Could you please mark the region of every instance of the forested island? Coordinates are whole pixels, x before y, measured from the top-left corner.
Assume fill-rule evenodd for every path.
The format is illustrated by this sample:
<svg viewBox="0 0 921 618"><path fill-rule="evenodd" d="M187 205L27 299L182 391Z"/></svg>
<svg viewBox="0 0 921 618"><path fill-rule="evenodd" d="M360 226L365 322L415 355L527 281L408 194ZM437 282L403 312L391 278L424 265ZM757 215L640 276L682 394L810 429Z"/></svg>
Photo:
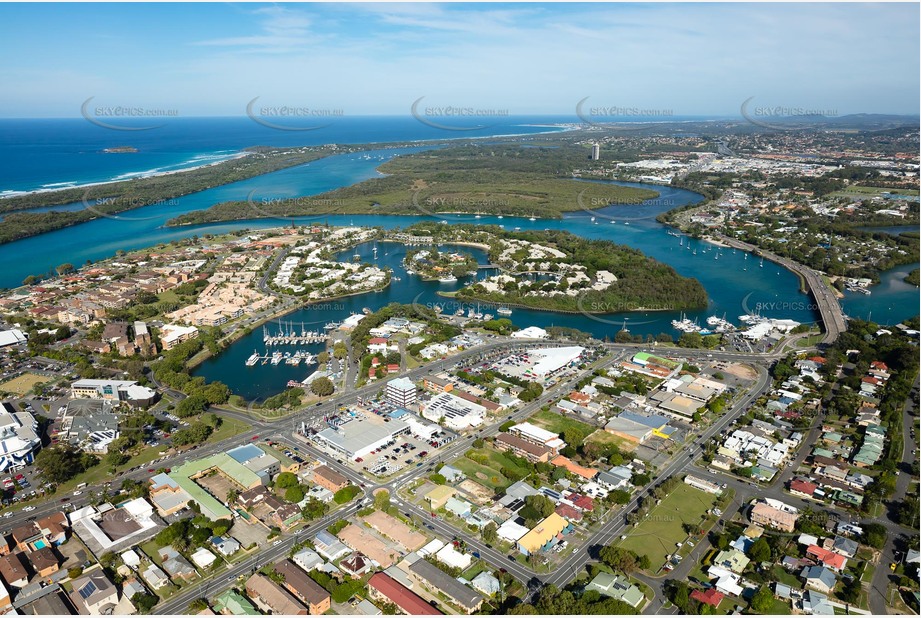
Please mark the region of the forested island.
<svg viewBox="0 0 921 618"><path fill-rule="evenodd" d="M511 143L498 144L477 143L440 148L396 157L378 168L385 176L314 196L309 202L302 199L279 200L260 209L260 217L282 216L286 217L322 214L442 215L459 213L544 218L561 218L562 213L588 208L595 209L611 205L631 205L659 196L655 191L607 183L587 182L573 177L573 169L585 163L587 149L575 144L540 146ZM254 211L247 202L234 201L217 204L207 209L184 214L168 221L166 225L189 225L254 218Z"/></svg>
<svg viewBox="0 0 921 618"><path fill-rule="evenodd" d="M452 252L442 251L436 248L429 249L408 250L404 259L404 266L409 273L416 274L425 279L433 280L434 279L457 278L469 275L476 272L478 267L477 261L470 253L457 251Z"/></svg>
<svg viewBox="0 0 921 618"><path fill-rule="evenodd" d="M497 273L459 290L455 296L460 299L555 311L600 314L634 311L687 310L705 308L708 295L698 280L681 276L671 267L646 256L639 250L602 240L590 240L559 230L510 232L496 226L480 226L460 224L420 223L393 234L398 241L405 233L415 238L430 238L435 242L467 242L488 245L489 262L499 267Z"/></svg>

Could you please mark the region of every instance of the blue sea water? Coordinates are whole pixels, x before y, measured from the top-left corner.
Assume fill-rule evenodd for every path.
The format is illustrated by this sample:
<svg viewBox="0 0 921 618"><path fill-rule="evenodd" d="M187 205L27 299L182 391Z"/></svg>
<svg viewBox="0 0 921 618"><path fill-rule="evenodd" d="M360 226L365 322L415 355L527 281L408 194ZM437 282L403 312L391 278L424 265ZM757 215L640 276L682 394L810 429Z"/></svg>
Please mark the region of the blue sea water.
<svg viewBox="0 0 921 618"><path fill-rule="evenodd" d="M450 131L425 125L411 116L389 117L350 117L331 120L329 126L309 131L285 131L262 126L247 117L227 118L187 118L165 119L160 122L120 121L124 127L157 126L149 130L123 131L104 128L82 119L0 119L0 196L26 191L45 190L123 179L188 168L230 158L244 148L255 146L308 146L335 143L344 144L398 142L447 139L464 139L496 135L517 135L543 133L562 130L551 125L577 121L573 117L510 117L482 123L486 128L466 131ZM119 147L137 148L137 153L108 153L103 151Z"/></svg>

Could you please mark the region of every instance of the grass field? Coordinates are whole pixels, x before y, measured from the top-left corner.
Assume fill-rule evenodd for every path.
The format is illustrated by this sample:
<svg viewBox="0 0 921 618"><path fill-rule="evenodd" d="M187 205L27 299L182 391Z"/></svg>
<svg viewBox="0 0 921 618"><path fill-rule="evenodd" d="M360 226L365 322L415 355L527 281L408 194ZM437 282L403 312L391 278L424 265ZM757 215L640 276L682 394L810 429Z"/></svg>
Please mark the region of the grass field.
<svg viewBox="0 0 921 618"><path fill-rule="evenodd" d="M31 373L25 373L0 384L0 391L4 391L16 394L22 396L31 392L35 384L43 384L51 381L51 378Z"/></svg>
<svg viewBox="0 0 921 618"><path fill-rule="evenodd" d="M682 483L648 513L646 517L633 527L627 535L627 539L620 542L620 546L634 551L640 555L647 554L650 559L652 572L658 571L665 562L667 556L676 550L676 544L683 541L687 536L682 527L683 523L698 524L706 512L715 502L715 496L693 488L686 484Z"/></svg>
<svg viewBox="0 0 921 618"><path fill-rule="evenodd" d="M919 195L919 190L915 189L902 188L898 189L891 189L883 187L850 186L842 190L829 194L833 197L847 197L857 195L864 195L868 196L881 195L884 193L889 192L905 195Z"/></svg>
<svg viewBox="0 0 921 618"><path fill-rule="evenodd" d="M507 488L513 481L504 476L500 471L504 467L524 475L527 471L520 468L509 460L503 453L490 449L470 449L475 452L486 455L488 459L486 464L481 464L464 456L450 463L478 482L494 490Z"/></svg>
<svg viewBox="0 0 921 618"><path fill-rule="evenodd" d="M586 438L585 442L591 443L608 444L615 444L621 452L630 452L634 451L637 445L635 443L623 438L618 437L602 429L598 429Z"/></svg>
<svg viewBox="0 0 921 618"><path fill-rule="evenodd" d="M562 415L549 411L545 411L541 410L529 419L537 425L548 430L561 435L567 430L579 432L584 438L594 432L595 428L590 425Z"/></svg>

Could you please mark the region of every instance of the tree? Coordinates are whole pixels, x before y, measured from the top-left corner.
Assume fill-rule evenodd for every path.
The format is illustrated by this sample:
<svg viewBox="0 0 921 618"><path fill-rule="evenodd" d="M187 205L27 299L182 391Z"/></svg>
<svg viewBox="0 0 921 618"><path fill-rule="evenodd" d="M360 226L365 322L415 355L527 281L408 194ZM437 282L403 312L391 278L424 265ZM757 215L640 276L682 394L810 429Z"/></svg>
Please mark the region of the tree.
<svg viewBox="0 0 921 618"><path fill-rule="evenodd" d="M331 380L326 377L319 377L311 382L310 387L311 391L316 395L321 397L325 397L334 394L335 388Z"/></svg>
<svg viewBox="0 0 921 618"><path fill-rule="evenodd" d="M525 505L531 509L541 518L545 518L555 511L555 505L549 498L541 494L538 494L525 497Z"/></svg>
<svg viewBox="0 0 921 618"><path fill-rule="evenodd" d="M356 497L360 491L358 487L354 485L350 485L334 493L333 499L338 504L344 504L350 501Z"/></svg>
<svg viewBox="0 0 921 618"><path fill-rule="evenodd" d="M66 482L96 464L99 460L94 456L79 453L72 447L67 445L63 446L59 445L41 450L35 458L35 465L41 472L45 480L58 484Z"/></svg>
<svg viewBox="0 0 921 618"><path fill-rule="evenodd" d="M275 480L275 485L281 489L285 489L297 486L300 484L296 475L290 472L283 472L278 474Z"/></svg>
<svg viewBox="0 0 921 618"><path fill-rule="evenodd" d="M769 613L773 607L773 595L768 585L764 585L757 590L752 597L750 605L752 609L759 613Z"/></svg>
<svg viewBox="0 0 921 618"><path fill-rule="evenodd" d="M602 548L599 552L599 559L605 564L614 569L628 574L633 571L639 566L638 563L639 558L635 552L627 549L611 545Z"/></svg>
<svg viewBox="0 0 921 618"><path fill-rule="evenodd" d="M208 600L204 598L199 598L192 601L189 605L189 614L195 614L209 608Z"/></svg>
<svg viewBox="0 0 921 618"><path fill-rule="evenodd" d="M73 273L75 269L74 268L73 264L69 263L63 263L56 268L56 270L59 275L63 275Z"/></svg>
<svg viewBox="0 0 921 618"><path fill-rule="evenodd" d="M112 468L122 465L131 459L127 454L121 451L112 449L107 452L104 458L105 463Z"/></svg>
<svg viewBox="0 0 921 618"><path fill-rule="evenodd" d="M233 488L228 490L226 497L226 504L230 505L234 504L239 496L239 491Z"/></svg>
<svg viewBox="0 0 921 618"><path fill-rule="evenodd" d="M765 562L770 560L771 556L771 549L769 544L764 537L760 537L754 542L749 551L749 558L755 562Z"/></svg>
<svg viewBox="0 0 921 618"><path fill-rule="evenodd" d="M147 593L138 592L133 595L131 599L132 604L136 607L139 612L143 614L149 614L152 609L156 606L159 601L157 596Z"/></svg>
<svg viewBox="0 0 921 618"><path fill-rule="evenodd" d="M317 363L321 366L325 365L329 360L330 356L329 352L324 350L317 355Z"/></svg>
<svg viewBox="0 0 921 618"><path fill-rule="evenodd" d="M492 543L496 542L498 537L497 532L498 526L493 522L488 522L483 528L481 532L481 536L484 542L488 543Z"/></svg>
<svg viewBox="0 0 921 618"><path fill-rule="evenodd" d="M886 529L882 524L872 522L861 525L863 526L863 542L872 547L878 549L882 549L885 544L887 536Z"/></svg>
<svg viewBox="0 0 921 618"><path fill-rule="evenodd" d="M434 473L429 476L429 480L438 485L445 485L447 481L445 477L441 474L437 473Z"/></svg>
<svg viewBox="0 0 921 618"><path fill-rule="evenodd" d="M304 490L298 485L294 485L296 486L290 487L286 490L284 496L286 501L292 503L296 504L300 502L304 499Z"/></svg>
<svg viewBox="0 0 921 618"><path fill-rule="evenodd" d="M377 491L374 495L374 507L378 510L382 511L386 511L390 504L390 495L389 491L383 489Z"/></svg>
<svg viewBox="0 0 921 618"><path fill-rule="evenodd" d="M301 511L303 518L308 521L320 518L326 514L329 508L327 504L315 498L310 498Z"/></svg>

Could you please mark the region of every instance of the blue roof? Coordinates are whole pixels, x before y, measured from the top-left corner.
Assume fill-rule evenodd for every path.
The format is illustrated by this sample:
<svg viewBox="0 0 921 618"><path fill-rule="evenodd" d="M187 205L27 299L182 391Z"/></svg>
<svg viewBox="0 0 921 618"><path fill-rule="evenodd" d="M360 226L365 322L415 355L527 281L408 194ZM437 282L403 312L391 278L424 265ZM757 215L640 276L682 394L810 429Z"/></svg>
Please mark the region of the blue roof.
<svg viewBox="0 0 921 618"><path fill-rule="evenodd" d="M395 419L399 418L408 414L408 411L402 408L398 408L389 414L390 418Z"/></svg>
<svg viewBox="0 0 921 618"><path fill-rule="evenodd" d="M657 429L668 423L670 419L664 416L656 415L646 415L627 411L619 413L618 418L629 420L654 429Z"/></svg>
<svg viewBox="0 0 921 618"><path fill-rule="evenodd" d="M252 459L260 457L264 455L264 451L257 446L252 444L247 444L227 451L227 454L236 461L241 464L242 464Z"/></svg>

